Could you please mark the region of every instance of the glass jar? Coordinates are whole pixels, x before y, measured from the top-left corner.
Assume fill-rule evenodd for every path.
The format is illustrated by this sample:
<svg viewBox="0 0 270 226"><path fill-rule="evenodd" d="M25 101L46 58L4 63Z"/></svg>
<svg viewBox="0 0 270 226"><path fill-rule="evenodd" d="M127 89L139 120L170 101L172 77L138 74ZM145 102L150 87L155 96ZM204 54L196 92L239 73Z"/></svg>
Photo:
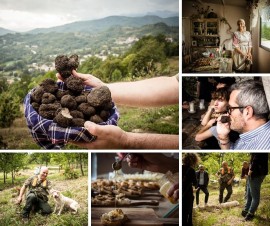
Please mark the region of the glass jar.
<svg viewBox="0 0 270 226"><path fill-rule="evenodd" d="M169 171L158 181L160 188L159 192L168 200L172 203L175 204L178 202L174 200L173 197L169 197L167 194L167 193L172 186L177 182L177 174L173 175L172 172Z"/></svg>

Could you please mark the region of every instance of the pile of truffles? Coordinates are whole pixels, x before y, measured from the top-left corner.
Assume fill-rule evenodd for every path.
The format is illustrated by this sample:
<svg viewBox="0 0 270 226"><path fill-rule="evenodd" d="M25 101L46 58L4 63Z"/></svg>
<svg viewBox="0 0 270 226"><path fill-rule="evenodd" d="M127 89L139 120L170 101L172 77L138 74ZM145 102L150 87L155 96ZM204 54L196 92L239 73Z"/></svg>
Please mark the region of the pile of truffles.
<svg viewBox="0 0 270 226"><path fill-rule="evenodd" d="M64 82L67 88L66 90L59 89L57 83L51 79L45 79L31 94L31 105L38 113L42 117L53 121L62 127L83 127L86 120L87 121L91 121L98 124L99 123L106 122L110 116L110 111L113 107L110 90L105 86L95 88L90 91L85 91L83 81L79 78L72 76L70 70L74 69L77 64L78 58L71 56L73 57L68 58L64 56L58 56L55 61L58 63L55 67L64 71L69 71L69 76L64 79ZM62 71L61 76L63 77Z"/></svg>

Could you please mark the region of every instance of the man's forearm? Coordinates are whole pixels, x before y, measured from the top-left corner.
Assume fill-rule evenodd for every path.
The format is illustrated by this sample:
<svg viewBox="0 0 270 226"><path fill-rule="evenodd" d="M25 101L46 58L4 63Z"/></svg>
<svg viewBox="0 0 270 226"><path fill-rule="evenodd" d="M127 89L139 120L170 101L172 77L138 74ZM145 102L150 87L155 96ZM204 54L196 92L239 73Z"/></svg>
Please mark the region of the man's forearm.
<svg viewBox="0 0 270 226"><path fill-rule="evenodd" d="M177 135L157 134L135 133L133 133L127 132L127 148L132 149L179 149L179 136Z"/></svg>
<svg viewBox="0 0 270 226"><path fill-rule="evenodd" d="M26 187L25 186L24 184L20 190L19 198L22 198L23 194L24 195Z"/></svg>
<svg viewBox="0 0 270 226"><path fill-rule="evenodd" d="M139 107L151 107L149 106L155 107L167 105L178 104L179 102L179 83L175 76L173 77L159 77L133 82L129 82L113 83L107 85L111 92L113 101L118 104Z"/></svg>

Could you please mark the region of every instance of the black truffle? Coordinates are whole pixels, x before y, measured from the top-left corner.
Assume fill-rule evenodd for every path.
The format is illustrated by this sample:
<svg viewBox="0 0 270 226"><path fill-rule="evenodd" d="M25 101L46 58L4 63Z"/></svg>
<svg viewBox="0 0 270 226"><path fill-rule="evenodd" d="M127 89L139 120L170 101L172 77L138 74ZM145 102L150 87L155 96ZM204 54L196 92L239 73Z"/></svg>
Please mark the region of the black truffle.
<svg viewBox="0 0 270 226"><path fill-rule="evenodd" d="M61 98L65 95L70 95L70 94L69 90L59 90L57 91L55 97L56 95L57 100L61 100Z"/></svg>
<svg viewBox="0 0 270 226"><path fill-rule="evenodd" d="M103 109L108 111L112 109L114 105L111 99L109 102L104 103L102 107Z"/></svg>
<svg viewBox="0 0 270 226"><path fill-rule="evenodd" d="M85 95L81 95L76 97L75 98L75 99L78 105L82 103L86 103L87 101L87 99Z"/></svg>
<svg viewBox="0 0 270 226"><path fill-rule="evenodd" d="M72 119L73 119L69 112L70 111L66 108L64 108L55 116L56 117L52 120L60 126L65 128L71 126L72 126Z"/></svg>
<svg viewBox="0 0 270 226"><path fill-rule="evenodd" d="M99 115L102 119L103 121L107 121L110 116L110 112L105 110L102 110Z"/></svg>
<svg viewBox="0 0 270 226"><path fill-rule="evenodd" d="M66 95L62 97L60 102L62 107L64 108L68 108L70 110L75 110L77 107L77 101L76 103L75 98L70 95Z"/></svg>
<svg viewBox="0 0 270 226"><path fill-rule="evenodd" d="M91 121L98 124L99 123L100 123L104 122L100 116L98 115L94 115L90 117L90 121Z"/></svg>
<svg viewBox="0 0 270 226"><path fill-rule="evenodd" d="M84 127L85 120L81 118L73 118L72 121L72 126L79 127Z"/></svg>
<svg viewBox="0 0 270 226"><path fill-rule="evenodd" d="M44 93L42 96L42 104L46 104L53 103L55 102L56 98L53 94L49 93Z"/></svg>
<svg viewBox="0 0 270 226"><path fill-rule="evenodd" d="M49 119L53 119L56 115L57 110L62 107L61 106L59 103L54 103L52 104L41 104L39 108L39 115L43 117L44 118Z"/></svg>
<svg viewBox="0 0 270 226"><path fill-rule="evenodd" d="M65 81L67 88L73 92L78 94L82 92L84 88L84 84L82 79L72 76L71 76L65 80Z"/></svg>
<svg viewBox="0 0 270 226"><path fill-rule="evenodd" d="M83 113L86 118L90 116L95 115L96 111L95 108L90 105L90 104L87 103L83 103L78 106L78 110Z"/></svg>
<svg viewBox="0 0 270 226"><path fill-rule="evenodd" d="M230 122L230 117L228 116L223 115L223 117L222 115L220 120L222 123L226 123Z"/></svg>
<svg viewBox="0 0 270 226"><path fill-rule="evenodd" d="M59 72L62 78L65 79L71 76L73 68L75 70L78 68L79 64L78 55L73 55L69 57L68 57L65 55L60 55L55 58L55 67L57 71L58 72Z"/></svg>
<svg viewBox="0 0 270 226"><path fill-rule="evenodd" d="M74 118L79 118L84 119L84 114L81 112L77 110L72 110L74 111L70 111L70 115Z"/></svg>
<svg viewBox="0 0 270 226"><path fill-rule="evenodd" d="M40 105L38 103L34 102L33 101L32 106L35 110L37 112L38 112Z"/></svg>
<svg viewBox="0 0 270 226"><path fill-rule="evenodd" d="M57 83L52 79L45 79L45 81L44 79L40 85L44 90L45 92L50 93L56 93L58 89Z"/></svg>
<svg viewBox="0 0 270 226"><path fill-rule="evenodd" d="M96 107L100 107L107 103L111 101L111 93L108 87L104 86L103 86L93 89L87 97L87 101L91 106Z"/></svg>
<svg viewBox="0 0 270 226"><path fill-rule="evenodd" d="M32 102L41 103L42 97L45 92L43 88L40 86L38 86L31 94L31 100Z"/></svg>

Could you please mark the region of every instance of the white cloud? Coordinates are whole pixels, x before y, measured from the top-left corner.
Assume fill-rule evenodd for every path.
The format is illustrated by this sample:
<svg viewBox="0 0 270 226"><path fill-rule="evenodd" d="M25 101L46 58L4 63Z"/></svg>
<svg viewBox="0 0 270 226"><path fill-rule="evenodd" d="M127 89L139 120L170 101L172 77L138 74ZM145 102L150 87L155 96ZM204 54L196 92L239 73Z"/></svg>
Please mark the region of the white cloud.
<svg viewBox="0 0 270 226"><path fill-rule="evenodd" d="M114 15L142 15L151 12L164 10L173 11L179 11L179 0L121 0L79 0L75 1L71 0L21 0L0 0L0 26L9 29L17 31L25 31L39 27L50 27L64 24L76 21L83 20L103 18L104 17Z"/></svg>

